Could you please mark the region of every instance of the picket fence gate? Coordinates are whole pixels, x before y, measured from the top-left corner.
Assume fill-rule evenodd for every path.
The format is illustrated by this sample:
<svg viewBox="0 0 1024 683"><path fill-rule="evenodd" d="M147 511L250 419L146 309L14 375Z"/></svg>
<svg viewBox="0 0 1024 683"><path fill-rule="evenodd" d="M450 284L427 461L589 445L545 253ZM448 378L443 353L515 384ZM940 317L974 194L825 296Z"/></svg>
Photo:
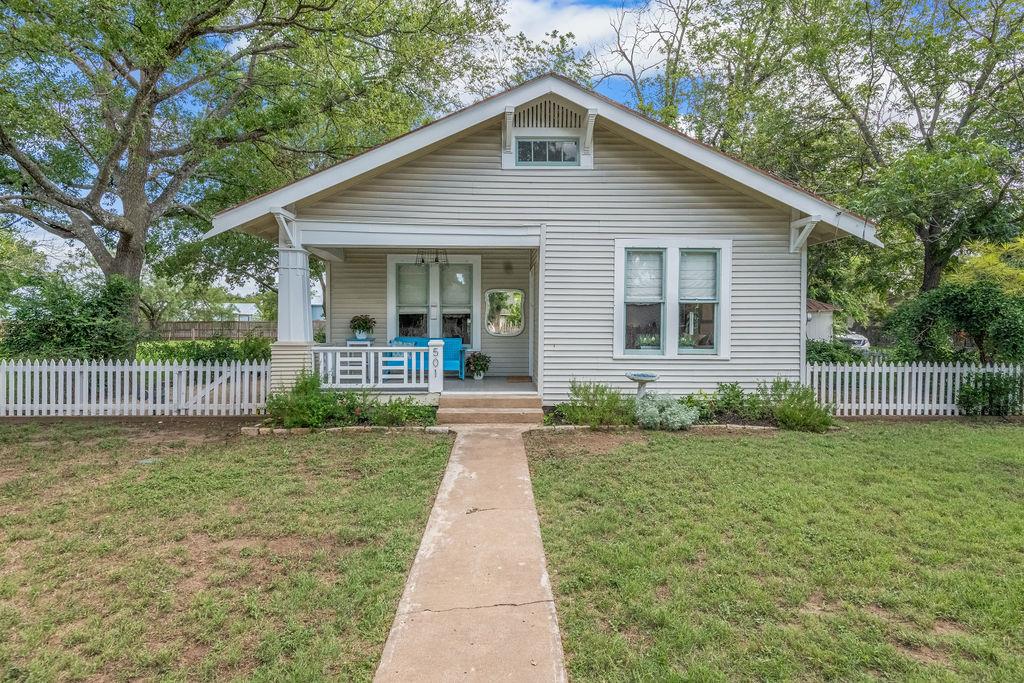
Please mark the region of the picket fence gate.
<svg viewBox="0 0 1024 683"><path fill-rule="evenodd" d="M42 416L222 416L259 414L264 410L270 382L270 362L201 361L0 360L0 417Z"/></svg>
<svg viewBox="0 0 1024 683"><path fill-rule="evenodd" d="M1021 374L1024 369L1021 365L1002 364L971 365L959 363L922 363L901 364L807 364L807 384L814 389L819 402L834 406L836 416L900 415L907 416L954 416L960 414L957 402L961 387L972 376L979 373Z"/></svg>

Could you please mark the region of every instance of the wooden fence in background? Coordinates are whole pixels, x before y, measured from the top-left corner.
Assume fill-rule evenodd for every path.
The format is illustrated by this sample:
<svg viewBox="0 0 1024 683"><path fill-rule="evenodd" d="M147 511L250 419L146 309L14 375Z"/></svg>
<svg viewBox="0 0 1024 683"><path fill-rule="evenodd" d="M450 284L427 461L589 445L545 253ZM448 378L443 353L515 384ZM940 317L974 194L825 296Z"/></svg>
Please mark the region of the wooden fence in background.
<svg viewBox="0 0 1024 683"><path fill-rule="evenodd" d="M961 387L974 374L987 372L1021 374L1024 369L1019 365L999 364L977 365L931 363L885 364L864 365L842 364L808 364L807 382L814 389L820 402L833 405L837 416L899 415L922 416L952 416L960 414L957 402Z"/></svg>
<svg viewBox="0 0 1024 683"><path fill-rule="evenodd" d="M216 338L241 339L251 335L273 339L277 337L277 323L272 321L169 321L154 330L147 330L147 336L152 339L169 340L199 340ZM313 332L325 330L326 320L313 320Z"/></svg>
<svg viewBox="0 0 1024 683"><path fill-rule="evenodd" d="M130 361L64 361L0 360L0 417L37 416L225 416L261 414L265 407L270 378L270 362Z"/></svg>

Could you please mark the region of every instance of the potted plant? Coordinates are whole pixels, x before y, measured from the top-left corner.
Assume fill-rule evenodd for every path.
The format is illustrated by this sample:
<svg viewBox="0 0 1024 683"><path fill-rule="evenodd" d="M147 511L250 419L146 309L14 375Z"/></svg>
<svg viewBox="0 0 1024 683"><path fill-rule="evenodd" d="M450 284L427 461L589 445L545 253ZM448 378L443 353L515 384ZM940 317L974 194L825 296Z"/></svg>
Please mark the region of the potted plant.
<svg viewBox="0 0 1024 683"><path fill-rule="evenodd" d="M641 334L637 336L638 345L642 349L660 349L660 339L658 334Z"/></svg>
<svg viewBox="0 0 1024 683"><path fill-rule="evenodd" d="M373 332L376 323L374 318L368 315L356 315L350 319L350 327L358 340L365 340Z"/></svg>
<svg viewBox="0 0 1024 683"><path fill-rule="evenodd" d="M486 372L489 368L492 359L487 355L480 352L473 352L468 355L466 359L466 368L472 375L475 380L481 380Z"/></svg>

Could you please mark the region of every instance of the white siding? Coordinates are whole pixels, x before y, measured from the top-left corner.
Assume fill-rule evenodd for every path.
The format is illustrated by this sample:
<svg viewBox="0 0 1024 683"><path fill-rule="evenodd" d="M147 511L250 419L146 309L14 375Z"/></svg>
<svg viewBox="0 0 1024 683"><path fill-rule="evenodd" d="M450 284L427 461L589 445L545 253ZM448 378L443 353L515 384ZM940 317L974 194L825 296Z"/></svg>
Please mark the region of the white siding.
<svg viewBox="0 0 1024 683"><path fill-rule="evenodd" d="M545 280L545 314L543 336L544 399L547 404L565 399L571 377L608 382L626 389L634 387L622 374L629 369L647 369L663 375L655 389L683 392L714 388L720 382L739 381L748 386L776 376L799 379L802 304L800 255L788 253L790 211L771 206L599 127L595 132L595 169L500 169L500 127L494 126L343 192L299 209L300 215L352 221L414 224L517 225L546 223ZM619 237L655 237L664 235L733 238L731 359L612 359L614 238ZM379 308L374 311L353 310L335 270L332 303L336 330L355 312L371 312L383 324L384 288L382 251L376 273L349 289ZM346 250L346 263L333 267L341 270L361 262L357 250ZM525 365L527 337L522 335L522 358Z"/></svg>
<svg viewBox="0 0 1024 683"><path fill-rule="evenodd" d="M350 248L345 250L344 262L330 264L331 341L342 344L352 335L348 322L355 314L366 314L373 316L378 323L373 335L378 343L386 343L386 257L388 253L410 253L408 250L360 249ZM477 252L449 250L449 253L479 253L481 257L481 293L493 288L517 288L527 292L531 251L526 249L503 249ZM483 329L481 335L482 351L492 357L491 375L528 375L528 333L512 337L493 337ZM478 324L483 324L483 310L477 316ZM527 315L533 305L527 300Z"/></svg>

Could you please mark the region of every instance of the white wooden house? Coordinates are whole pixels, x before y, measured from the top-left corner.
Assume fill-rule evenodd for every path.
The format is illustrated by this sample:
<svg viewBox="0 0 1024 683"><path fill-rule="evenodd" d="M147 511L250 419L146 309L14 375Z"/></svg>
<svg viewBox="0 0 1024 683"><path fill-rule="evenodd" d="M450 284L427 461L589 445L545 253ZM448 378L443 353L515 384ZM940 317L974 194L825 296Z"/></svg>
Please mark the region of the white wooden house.
<svg viewBox="0 0 1024 683"><path fill-rule="evenodd" d="M460 336L468 349L484 352L493 359L486 384L489 390L536 390L547 405L566 399L572 379L601 381L629 390L628 370L649 370L661 375L654 389L684 393L736 380L750 387L764 378L801 376L806 319L806 252L808 245L851 236L880 245L869 221L785 181L717 151L561 77L548 74L473 105L355 157L216 215L211 236L234 228L279 242L279 326L271 364L275 383L283 387L301 370L315 365L330 384L412 391L443 388L427 350L391 345L395 337ZM310 323L308 255L327 260L327 345L314 348ZM487 320L500 315L486 309L490 293L521 295L521 323L488 330ZM365 313L377 319L372 346L349 347L351 316ZM443 391L474 384L444 378Z"/></svg>

